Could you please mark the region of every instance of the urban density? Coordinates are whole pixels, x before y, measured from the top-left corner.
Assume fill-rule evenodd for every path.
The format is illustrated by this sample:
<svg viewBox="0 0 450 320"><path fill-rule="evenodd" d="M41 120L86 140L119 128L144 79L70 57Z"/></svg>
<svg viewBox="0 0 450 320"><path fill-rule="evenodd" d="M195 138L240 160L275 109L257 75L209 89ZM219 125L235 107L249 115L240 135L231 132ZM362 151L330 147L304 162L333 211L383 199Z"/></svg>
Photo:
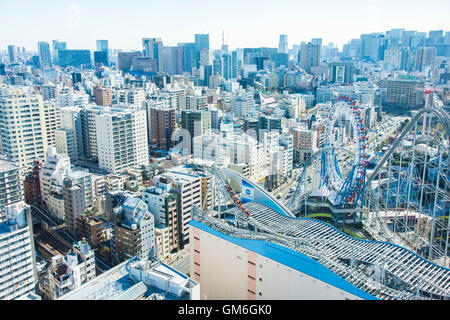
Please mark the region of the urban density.
<svg viewBox="0 0 450 320"><path fill-rule="evenodd" d="M340 46L317 37L294 43L286 33L268 41L279 46L230 48L222 31L220 48L213 47L209 33L192 33L191 42L170 43L150 30L134 51L111 47L108 39L95 40L95 50L80 49L64 39L49 39L31 30L36 46L23 46L21 39L0 48L0 300L442 300L450 300L450 30L416 30L398 28L359 35Z"/></svg>

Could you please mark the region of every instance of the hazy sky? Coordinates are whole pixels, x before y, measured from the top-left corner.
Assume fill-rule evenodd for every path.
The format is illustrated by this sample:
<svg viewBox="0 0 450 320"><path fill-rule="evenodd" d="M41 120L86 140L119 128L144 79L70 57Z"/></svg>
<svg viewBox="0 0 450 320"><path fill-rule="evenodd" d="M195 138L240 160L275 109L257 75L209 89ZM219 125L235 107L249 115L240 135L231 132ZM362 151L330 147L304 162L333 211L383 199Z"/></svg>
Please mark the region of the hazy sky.
<svg viewBox="0 0 450 320"><path fill-rule="evenodd" d="M381 32L395 28L420 31L439 30L450 31L450 0L260 0L108 0L0 0L0 50L6 50L7 45L11 44L36 50L38 41L49 41L59 39L67 41L69 49L95 49L95 39L108 39L110 48L121 48L125 50L141 50L142 37L161 37L165 45L175 45L180 42L194 42L194 33L210 33L210 46L214 49L221 47L222 29L225 33L225 42L231 49L245 47L278 46L279 34L287 34L290 48L295 44L317 37L323 38L323 43L334 42L340 46L363 33Z"/></svg>

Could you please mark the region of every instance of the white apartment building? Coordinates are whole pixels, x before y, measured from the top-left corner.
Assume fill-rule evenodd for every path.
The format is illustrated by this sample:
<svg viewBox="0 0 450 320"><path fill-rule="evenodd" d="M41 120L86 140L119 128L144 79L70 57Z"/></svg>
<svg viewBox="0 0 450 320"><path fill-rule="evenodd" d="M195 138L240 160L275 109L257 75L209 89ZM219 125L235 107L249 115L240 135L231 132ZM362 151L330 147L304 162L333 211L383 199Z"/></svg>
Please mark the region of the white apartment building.
<svg viewBox="0 0 450 320"><path fill-rule="evenodd" d="M50 100L44 101L44 109L46 129L47 142L48 146L56 146L56 132L60 127L60 108L57 104L55 98Z"/></svg>
<svg viewBox="0 0 450 320"><path fill-rule="evenodd" d="M57 99L58 105L61 107L78 106L84 106L88 104L89 104L89 97L90 96L85 93L79 92L75 92L68 90L64 90L57 95Z"/></svg>
<svg viewBox="0 0 450 320"><path fill-rule="evenodd" d="M10 300L19 298L33 292L37 280L37 276L34 268L35 262L35 254L31 220L30 208L22 201L7 206L5 208L7 220L0 224L0 300Z"/></svg>
<svg viewBox="0 0 450 320"><path fill-rule="evenodd" d="M138 165L147 165L149 161L146 110L134 110L105 108L102 113L96 115L96 131L99 166L109 172L114 173L127 168Z"/></svg>
<svg viewBox="0 0 450 320"><path fill-rule="evenodd" d="M22 183L19 176L19 167L12 162L0 159L0 223L6 218L6 206L23 200Z"/></svg>
<svg viewBox="0 0 450 320"><path fill-rule="evenodd" d="M249 116L255 112L255 101L252 93L248 92L250 93L244 93L237 95L233 96L231 99L232 110L235 116L236 117L240 118L244 118Z"/></svg>
<svg viewBox="0 0 450 320"><path fill-rule="evenodd" d="M57 153L55 147L50 147L48 152L47 161L42 165L40 173L40 185L42 198L48 207L49 212L58 219L63 220L65 216L65 212L63 194L63 182L65 178L70 178L73 184L82 187L84 190L86 206L87 208L92 206L95 201L94 184L91 173L85 171L73 170L71 168L70 158L66 155Z"/></svg>
<svg viewBox="0 0 450 320"><path fill-rule="evenodd" d="M7 159L15 163L20 167L31 165L34 160L44 160L47 149L47 139L46 120L43 99L41 95L32 94L28 95L19 90L15 92L11 91L9 95L0 97L0 110L3 110L0 114L1 148L1 152L7 156Z"/></svg>

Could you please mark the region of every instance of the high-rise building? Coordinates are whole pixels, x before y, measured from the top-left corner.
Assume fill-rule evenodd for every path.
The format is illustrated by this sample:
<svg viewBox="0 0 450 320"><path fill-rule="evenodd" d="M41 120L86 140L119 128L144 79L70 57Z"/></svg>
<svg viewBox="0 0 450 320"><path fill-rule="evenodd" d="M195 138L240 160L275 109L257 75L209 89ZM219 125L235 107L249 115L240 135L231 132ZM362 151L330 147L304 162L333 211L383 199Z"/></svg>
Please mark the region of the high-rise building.
<svg viewBox="0 0 450 320"><path fill-rule="evenodd" d="M61 124L60 115L60 108L57 103L55 99L51 99L43 102L44 108L45 122L45 126L47 141L47 146L56 146L56 131L60 128Z"/></svg>
<svg viewBox="0 0 450 320"><path fill-rule="evenodd" d="M424 102L424 82L415 80L405 79L393 79L387 81L387 89L386 96L385 105L390 107L403 108L400 110L422 106Z"/></svg>
<svg viewBox="0 0 450 320"><path fill-rule="evenodd" d="M19 173L19 167L12 162L0 159L0 185L2 186L0 189L0 222L5 221L6 210L6 206L23 200L23 195Z"/></svg>
<svg viewBox="0 0 450 320"><path fill-rule="evenodd" d="M124 72L128 72L130 69L132 65L133 59L135 57L142 57L142 52L138 51L134 51L136 52L119 52L118 55L118 69Z"/></svg>
<svg viewBox="0 0 450 320"><path fill-rule="evenodd" d="M0 114L1 140L1 150L6 155L7 159L12 161L21 167L23 166L32 165L35 160L44 160L47 149L46 121L44 105L42 96L35 94L29 95L22 92L17 92L6 96L0 97L0 109L4 111Z"/></svg>
<svg viewBox="0 0 450 320"><path fill-rule="evenodd" d="M415 69L420 72L424 71L426 67L434 67L437 53L437 49L434 47L422 47L417 49L416 62L416 63Z"/></svg>
<svg viewBox="0 0 450 320"><path fill-rule="evenodd" d="M173 145L172 140L172 135L176 128L176 111L175 107L171 107L166 104L148 102L147 107L149 119L150 129L149 127L150 138L149 142L156 145L160 148L168 151Z"/></svg>
<svg viewBox="0 0 450 320"><path fill-rule="evenodd" d="M162 62L160 58L161 54L161 51L163 47L163 43L161 39L159 38L143 38L142 42L143 44L143 49L144 57L147 57L155 59L157 63L157 72L161 72L162 70Z"/></svg>
<svg viewBox="0 0 450 320"><path fill-rule="evenodd" d="M182 128L188 131L190 135L190 143L188 147L189 149L189 154L192 154L193 148L193 138L197 136L207 134L211 132L211 115L210 111L203 111L183 110L181 115L182 117Z"/></svg>
<svg viewBox="0 0 450 320"><path fill-rule="evenodd" d="M223 55L222 56L222 75L225 80L230 80L228 79L232 78L232 59L230 54L225 54Z"/></svg>
<svg viewBox="0 0 450 320"><path fill-rule="evenodd" d="M341 85L350 85L353 81L354 68L352 63L347 63L333 62L328 64L329 67L328 80L331 83L335 83Z"/></svg>
<svg viewBox="0 0 450 320"><path fill-rule="evenodd" d="M14 45L9 45L8 48L9 59L12 64L12 62L16 62L18 61L17 54L16 46Z"/></svg>
<svg viewBox="0 0 450 320"><path fill-rule="evenodd" d="M53 63L59 65L58 56L59 49L60 50L66 50L67 48L67 44L68 43L57 40L53 40L52 43L52 47Z"/></svg>
<svg viewBox="0 0 450 320"><path fill-rule="evenodd" d="M154 177L154 184L170 193L176 194L177 210L178 247L178 248L182 249L189 240L189 222L191 219L191 211L193 206L201 207L201 178L189 170L183 167L176 167L160 175ZM155 212L154 211L155 216L160 216L160 213ZM170 224L165 224L166 226L170 226Z"/></svg>
<svg viewBox="0 0 450 320"><path fill-rule="evenodd" d="M278 53L283 53L287 54L288 52L288 36L286 35L280 35L279 40Z"/></svg>
<svg viewBox="0 0 450 320"><path fill-rule="evenodd" d="M311 73L311 69L312 67L316 67L318 66L320 62L321 52L321 46L317 44L309 43L307 44L302 44L300 47L299 57L300 65L306 72Z"/></svg>
<svg viewBox="0 0 450 320"><path fill-rule="evenodd" d="M97 51L99 51L108 52L109 48L108 45L108 40L96 40L96 47Z"/></svg>
<svg viewBox="0 0 450 320"><path fill-rule="evenodd" d="M386 45L384 35L380 33L374 33L370 34L365 34L361 35L362 44L361 49L362 59L368 59L373 61L382 60L384 56L384 50Z"/></svg>
<svg viewBox="0 0 450 320"><path fill-rule="evenodd" d="M34 292L34 289L37 282L37 275L35 269L35 253L31 214L31 209L22 201L4 206L6 213L6 222L0 222L0 266L2 266L0 273L0 300L10 300L20 298ZM2 198L3 191L0 191L0 198Z"/></svg>
<svg viewBox="0 0 450 320"><path fill-rule="evenodd" d="M83 186L79 186L72 183L74 182L69 178L65 178L63 182L62 194L64 202L65 221L68 231L73 235L77 235L77 219L86 211L85 192Z"/></svg>
<svg viewBox="0 0 450 320"><path fill-rule="evenodd" d="M94 63L96 67L105 66L109 66L109 62L108 53L107 51L95 51L94 54Z"/></svg>
<svg viewBox="0 0 450 320"><path fill-rule="evenodd" d="M149 160L148 146L146 110L138 110L105 108L101 113L96 115L96 131L99 166L109 172L114 173L132 166L141 165L147 165Z"/></svg>
<svg viewBox="0 0 450 320"><path fill-rule="evenodd" d="M50 49L50 45L46 42L38 42L38 51L39 55L40 63L41 68L45 66L52 66L52 61Z"/></svg>
<svg viewBox="0 0 450 320"><path fill-rule="evenodd" d="M91 54L90 50L70 50L66 49L64 50L60 49L58 52L58 64L64 68L68 66L78 67L82 67L84 66L89 67L92 65L91 58Z"/></svg>
<svg viewBox="0 0 450 320"><path fill-rule="evenodd" d="M183 71L192 74L193 70L193 68L197 67L196 64L196 58L195 43L182 43L178 44L182 49L182 61Z"/></svg>
<svg viewBox="0 0 450 320"><path fill-rule="evenodd" d="M159 72L162 72L173 75L176 74L183 74L183 66L182 47L176 46L178 47L165 47L165 46L161 48L159 59L160 67Z"/></svg>
<svg viewBox="0 0 450 320"><path fill-rule="evenodd" d="M155 228L159 229L168 228L168 242L170 251L179 249L179 229L184 227L179 223L178 216L177 194L171 191L171 185L165 177L160 177L156 185L143 190L141 197L143 201L147 204L149 212L154 216Z"/></svg>

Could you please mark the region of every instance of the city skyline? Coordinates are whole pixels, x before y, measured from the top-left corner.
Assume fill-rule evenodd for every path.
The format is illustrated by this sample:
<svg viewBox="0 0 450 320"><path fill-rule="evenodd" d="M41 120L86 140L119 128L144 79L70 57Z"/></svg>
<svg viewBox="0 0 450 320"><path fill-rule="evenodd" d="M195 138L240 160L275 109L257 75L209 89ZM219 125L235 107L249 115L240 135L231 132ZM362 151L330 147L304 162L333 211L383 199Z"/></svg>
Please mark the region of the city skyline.
<svg viewBox="0 0 450 320"><path fill-rule="evenodd" d="M348 1L344 4L325 0L314 4L288 0L275 6L267 1L248 1L241 3L233 0L226 5L199 0L189 4L178 1L165 3L134 1L121 4L98 1L91 3L80 1L61 1L48 7L45 3L0 1L0 10L9 14L3 17L0 26L5 30L15 27L1 38L0 47L3 51L11 44L33 50L37 50L37 42L42 41L50 42L56 38L67 42L69 48L95 49L97 39L109 39L110 48L128 50L141 50L142 37L158 37L163 39L165 45L173 46L184 42L193 42L195 33L209 33L211 49L220 49L223 30L225 35L225 42L231 49L249 47L278 47L279 34L288 34L288 47L315 38L322 38L324 46L331 42L340 48L353 38L359 38L360 34L386 31L395 28L401 28L423 32L439 29L446 31L450 30L445 8L450 9L450 5L447 1L433 0L426 3L401 1L391 4L384 0L367 2ZM161 16L153 12L165 12Z"/></svg>

